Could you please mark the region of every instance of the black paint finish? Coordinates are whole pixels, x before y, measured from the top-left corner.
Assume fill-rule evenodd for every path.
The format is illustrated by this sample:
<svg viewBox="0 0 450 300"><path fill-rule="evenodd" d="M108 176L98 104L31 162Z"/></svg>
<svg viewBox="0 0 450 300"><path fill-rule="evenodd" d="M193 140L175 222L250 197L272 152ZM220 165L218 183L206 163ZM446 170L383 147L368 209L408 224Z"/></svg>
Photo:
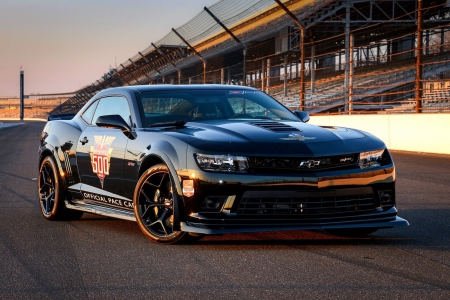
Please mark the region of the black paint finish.
<svg viewBox="0 0 450 300"><path fill-rule="evenodd" d="M207 93L239 95L261 93L254 89L240 86L196 85L182 86L159 85L153 86L136 86L107 89L94 96L72 120L60 120L56 117L48 122L42 133L40 143L40 161L47 155L53 155L63 176L68 203L72 205L88 200L84 195L91 192L97 195L103 191L112 199L120 199L128 205L116 205L115 209L130 209L136 184L141 174L153 165L163 163L167 165L173 180L173 192L177 194L173 208L176 212L174 229L208 234L229 232L302 229L361 228L384 228L407 225L406 221L398 217L395 205L395 168L389 152L385 152L385 164L371 169L361 169L357 163L342 168L275 171L250 169L245 173L215 172L201 170L195 161L194 154L227 155L280 159L284 157L306 159L344 155L356 157L362 152L387 149L383 142L370 134L347 128L323 128L304 123L292 113L278 104L274 104L279 112L288 117L279 119L252 118L244 115L233 118L201 119L193 115L183 116L190 119L175 124L175 115L171 119L170 114L155 118L159 120L155 126L143 127L149 122L139 101L143 94L175 92L174 99L180 92L202 94L201 100L192 103L216 102L220 96L206 97ZM84 111L94 100L118 95L127 100L131 113L131 136L125 134L121 129L95 125L95 119L88 125L81 117ZM194 180L195 195L191 197L183 197L182 186L184 180ZM207 208L205 202L218 201L218 209ZM101 171L107 171L102 181L97 164L102 161ZM372 192L359 192L362 187ZM110 206L120 202L111 201Z"/></svg>

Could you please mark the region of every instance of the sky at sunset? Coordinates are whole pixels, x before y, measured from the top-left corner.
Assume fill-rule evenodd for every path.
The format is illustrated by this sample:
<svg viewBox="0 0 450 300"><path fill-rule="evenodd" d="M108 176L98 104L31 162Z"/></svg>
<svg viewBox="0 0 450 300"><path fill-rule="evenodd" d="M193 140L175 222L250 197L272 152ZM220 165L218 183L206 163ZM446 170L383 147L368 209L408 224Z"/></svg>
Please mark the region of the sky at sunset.
<svg viewBox="0 0 450 300"><path fill-rule="evenodd" d="M0 96L19 96L19 77L21 65L25 73L25 94L38 93L55 93L72 92L99 79L109 68L124 62L149 46L167 34L172 27L176 28L186 23L200 12L204 6L210 6L219 0L48 0L0 0Z"/></svg>

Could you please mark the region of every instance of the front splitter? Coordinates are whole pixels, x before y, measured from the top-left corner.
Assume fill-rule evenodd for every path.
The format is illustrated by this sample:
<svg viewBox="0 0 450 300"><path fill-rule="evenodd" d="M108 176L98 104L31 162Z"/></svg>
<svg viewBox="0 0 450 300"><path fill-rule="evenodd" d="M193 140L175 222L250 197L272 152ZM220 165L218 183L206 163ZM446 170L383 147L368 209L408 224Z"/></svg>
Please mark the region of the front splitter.
<svg viewBox="0 0 450 300"><path fill-rule="evenodd" d="M181 231L205 234L216 234L233 233L256 232L278 231L297 230L317 230L338 229L365 228L384 229L405 226L409 226L408 220L396 216L394 220L382 222L367 222L361 221L357 222L333 224L310 224L281 227L266 227L232 228L212 229L194 226L185 222L181 222Z"/></svg>

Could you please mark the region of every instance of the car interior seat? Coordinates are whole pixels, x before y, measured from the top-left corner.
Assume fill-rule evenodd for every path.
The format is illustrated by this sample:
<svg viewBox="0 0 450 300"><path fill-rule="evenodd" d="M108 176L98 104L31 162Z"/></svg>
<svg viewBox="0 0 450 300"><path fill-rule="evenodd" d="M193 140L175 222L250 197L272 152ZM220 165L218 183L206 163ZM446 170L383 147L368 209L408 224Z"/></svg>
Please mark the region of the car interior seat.
<svg viewBox="0 0 450 300"><path fill-rule="evenodd" d="M208 120L217 119L218 117L218 111L215 103L206 103L198 105L197 113L195 119L196 120Z"/></svg>

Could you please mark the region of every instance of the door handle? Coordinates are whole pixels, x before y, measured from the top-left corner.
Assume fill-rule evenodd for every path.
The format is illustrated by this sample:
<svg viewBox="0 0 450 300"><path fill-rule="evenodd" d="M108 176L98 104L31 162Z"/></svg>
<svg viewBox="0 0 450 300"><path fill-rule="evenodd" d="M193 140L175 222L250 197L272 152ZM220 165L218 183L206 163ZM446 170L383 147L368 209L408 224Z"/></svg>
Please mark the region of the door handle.
<svg viewBox="0 0 450 300"><path fill-rule="evenodd" d="M88 141L88 140L86 136L84 138L80 140L81 144L84 145L89 142Z"/></svg>

